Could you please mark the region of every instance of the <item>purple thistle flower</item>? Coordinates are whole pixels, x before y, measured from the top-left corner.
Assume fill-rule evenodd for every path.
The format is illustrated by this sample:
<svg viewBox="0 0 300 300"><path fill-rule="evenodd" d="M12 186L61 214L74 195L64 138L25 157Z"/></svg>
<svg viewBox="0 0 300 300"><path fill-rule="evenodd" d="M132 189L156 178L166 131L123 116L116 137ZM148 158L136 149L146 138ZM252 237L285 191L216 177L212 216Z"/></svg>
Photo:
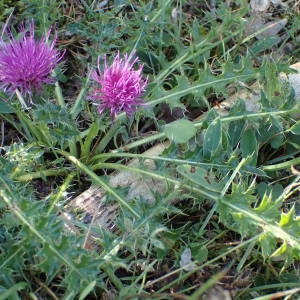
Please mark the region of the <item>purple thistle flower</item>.
<svg viewBox="0 0 300 300"><path fill-rule="evenodd" d="M62 58L63 54L54 49L56 38L49 44L48 41L51 31L50 29L40 40L35 40L34 33L34 25L32 22L27 30L23 24L20 30L20 37L16 39L13 37L10 31L5 31L9 41L4 41L1 37L0 56L0 85L4 90L8 90L12 92L19 90L21 94L30 94L31 96L33 90L39 90L44 83L49 84L55 81L49 76L58 63Z"/></svg>
<svg viewBox="0 0 300 300"><path fill-rule="evenodd" d="M142 105L142 101L140 98L144 91L147 84L147 80L142 78L142 72L143 64L139 65L138 69L134 70L134 65L138 62L138 58L135 58L132 62L126 53L123 59L120 57L120 53L118 52L112 64L109 67L105 57L105 64L103 73L100 69L99 62L97 70L92 73L92 79L96 81L101 87L94 88L91 98L98 106L97 110L100 115L104 110L109 110L112 117L114 119L118 113L123 111L129 115L132 115L136 110L137 106Z"/></svg>

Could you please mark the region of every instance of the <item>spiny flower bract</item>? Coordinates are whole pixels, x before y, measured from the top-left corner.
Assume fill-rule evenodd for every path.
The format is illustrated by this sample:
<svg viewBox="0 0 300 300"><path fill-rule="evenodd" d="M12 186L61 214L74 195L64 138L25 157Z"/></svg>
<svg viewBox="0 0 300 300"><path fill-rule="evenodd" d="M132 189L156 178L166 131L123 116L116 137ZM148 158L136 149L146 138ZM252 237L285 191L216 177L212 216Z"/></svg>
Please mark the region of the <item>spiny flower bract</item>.
<svg viewBox="0 0 300 300"><path fill-rule="evenodd" d="M98 105L97 109L100 114L107 110L108 110L114 119L118 113L123 112L127 113L128 115L132 115L136 110L137 106L143 104L140 98L144 91L148 81L142 77L142 72L143 64L140 64L138 68L134 70L134 65L138 62L138 58L131 60L126 53L122 59L120 56L119 51L109 67L105 57L104 70L100 71L99 62L97 70L92 73L92 79L96 81L101 87L95 87L91 96L91 100L93 100L96 105Z"/></svg>
<svg viewBox="0 0 300 300"><path fill-rule="evenodd" d="M49 76L63 56L55 47L56 38L50 44L48 41L51 31L50 30L38 40L35 40L34 26L32 22L27 30L23 24L20 30L20 35L17 39L13 37L10 31L5 31L8 38L7 42L1 39L0 54L0 86L5 90L13 92L17 89L23 94L32 94L33 90L40 90L43 84L54 83L53 79Z"/></svg>

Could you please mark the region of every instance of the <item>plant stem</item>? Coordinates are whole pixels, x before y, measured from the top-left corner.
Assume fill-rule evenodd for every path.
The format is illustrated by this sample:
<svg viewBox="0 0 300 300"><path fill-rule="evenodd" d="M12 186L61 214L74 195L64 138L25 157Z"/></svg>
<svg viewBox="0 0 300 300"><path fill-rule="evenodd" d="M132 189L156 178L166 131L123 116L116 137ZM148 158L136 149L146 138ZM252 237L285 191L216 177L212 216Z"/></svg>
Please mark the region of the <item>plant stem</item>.
<svg viewBox="0 0 300 300"><path fill-rule="evenodd" d="M236 116L222 117L220 118L221 122L227 123L228 122L236 121L246 119L250 119L261 118L270 116L281 115L292 113L300 112L300 109L293 109L289 110L278 111L266 112L262 112L245 114ZM166 137L164 132L161 132L148 137L144 138L141 140L133 142L121 147L110 152L115 153L122 151L127 151L131 149L161 139L165 139ZM198 121L193 123L196 128L201 128L203 121Z"/></svg>
<svg viewBox="0 0 300 300"><path fill-rule="evenodd" d="M139 146L153 142L157 140L165 138L165 133L163 132L144 138L141 140L134 142L131 143L111 151L112 153L116 153L120 151L127 151L131 149L135 148Z"/></svg>
<svg viewBox="0 0 300 300"><path fill-rule="evenodd" d="M294 165L296 165L300 164L300 157L281 163L272 165L262 166L262 169L265 171L276 171L289 168Z"/></svg>
<svg viewBox="0 0 300 300"><path fill-rule="evenodd" d="M43 170L36 172L31 173L18 176L12 179L19 181L30 181L34 179L42 178L51 176L55 176L62 175L66 174L70 172L70 169L68 168L63 168L59 169L53 169Z"/></svg>
<svg viewBox="0 0 300 300"><path fill-rule="evenodd" d="M90 75L88 75L86 80L77 97L74 104L71 109L70 112L74 120L75 120L78 115L80 112L83 100L84 95L85 96L89 81Z"/></svg>
<svg viewBox="0 0 300 300"><path fill-rule="evenodd" d="M147 105L154 106L163 102L169 101L173 98L178 98L187 94L194 92L194 91L205 87L212 86L222 83L226 82L230 82L234 81L237 77L238 76L233 76L233 77L218 79L211 81L203 83L199 83L191 86L187 88L173 92L171 92L164 96L154 100L147 102ZM239 79L244 78L244 79L254 77L255 73L254 72L251 74L243 75L239 75L238 77Z"/></svg>
<svg viewBox="0 0 300 300"><path fill-rule="evenodd" d="M63 197L63 195L69 186L71 182L75 175L76 174L72 173L68 175L64 182L61 186L56 196L53 200L48 210L47 215L48 217L56 205L59 200Z"/></svg>
<svg viewBox="0 0 300 300"><path fill-rule="evenodd" d="M119 129L125 115L120 115L117 122L116 122L112 125L108 131L101 140L97 147L96 148L96 153L102 153L106 147L107 145L112 139L115 135L118 130Z"/></svg>
<svg viewBox="0 0 300 300"><path fill-rule="evenodd" d="M55 83L55 92L58 104L62 107L65 107L66 105L62 92L61 88L57 80Z"/></svg>
<svg viewBox="0 0 300 300"><path fill-rule="evenodd" d="M102 187L105 191L109 193L116 198L122 206L126 207L135 217L140 218L140 215L128 204L126 200L125 200L112 188L106 183L98 176L85 165L80 162L77 158L64 151L62 151L58 150L57 152L64 156L70 161L79 169L91 177L91 179Z"/></svg>
<svg viewBox="0 0 300 300"><path fill-rule="evenodd" d="M119 278L118 278L110 268L108 265L108 267L106 266L101 266L102 270L106 273L111 281L115 286L118 290L122 290L123 289L123 285Z"/></svg>

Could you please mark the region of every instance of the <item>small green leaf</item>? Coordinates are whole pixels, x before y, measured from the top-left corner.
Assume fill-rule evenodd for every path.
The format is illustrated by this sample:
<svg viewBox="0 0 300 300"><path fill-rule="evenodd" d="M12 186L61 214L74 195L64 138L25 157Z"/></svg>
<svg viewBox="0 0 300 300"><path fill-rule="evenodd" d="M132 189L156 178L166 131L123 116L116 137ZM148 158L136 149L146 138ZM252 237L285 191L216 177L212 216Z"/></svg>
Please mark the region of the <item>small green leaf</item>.
<svg viewBox="0 0 300 300"><path fill-rule="evenodd" d="M208 128L209 125L219 116L215 109L213 108L209 110L204 119L202 123L202 128Z"/></svg>
<svg viewBox="0 0 300 300"><path fill-rule="evenodd" d="M271 49L272 47L278 43L278 37L276 36L270 36L266 37L262 38L264 39L259 39L259 40L255 42L251 48L251 52L252 51L254 56L255 56L264 51L267 49Z"/></svg>
<svg viewBox="0 0 300 300"><path fill-rule="evenodd" d="M152 245L156 248L160 249L161 250L166 250L166 247L164 243L158 239L156 238L151 238L150 240ZM147 253L147 251L144 252Z"/></svg>
<svg viewBox="0 0 300 300"><path fill-rule="evenodd" d="M261 201L258 207L257 206L254 210L258 212L262 212L266 210L271 207L272 199L271 197L265 194L261 200Z"/></svg>
<svg viewBox="0 0 300 300"><path fill-rule="evenodd" d="M265 93L263 93L265 92L261 90L261 97L259 101L260 103L263 108L269 108L270 106L269 100L267 98Z"/></svg>
<svg viewBox="0 0 300 300"><path fill-rule="evenodd" d="M240 146L242 153L243 157L245 158L252 155L253 157L252 161L251 161L253 165L256 165L257 153L257 141L254 130L251 128L250 128L246 130L245 131L242 136L240 142Z"/></svg>
<svg viewBox="0 0 300 300"><path fill-rule="evenodd" d="M96 284L96 283L95 279L94 281L90 282L86 287L81 293L79 297L79 300L81 300L85 299L88 295L94 288Z"/></svg>
<svg viewBox="0 0 300 300"><path fill-rule="evenodd" d="M253 209L253 212L259 215L265 217L263 218L273 219L277 218L280 204L281 203L272 201L272 197L269 195L265 194L262 198L259 204L256 208Z"/></svg>
<svg viewBox="0 0 300 300"><path fill-rule="evenodd" d="M270 257L274 261L283 260L285 259L285 255L283 254L286 254L288 250L289 249L287 244L285 240L282 245L277 249L274 251Z"/></svg>
<svg viewBox="0 0 300 300"><path fill-rule="evenodd" d="M181 119L176 121L175 121L164 126L164 132L168 138L176 143L185 143L196 134L196 129L193 123L185 119Z"/></svg>
<svg viewBox="0 0 300 300"><path fill-rule="evenodd" d="M212 122L207 129L204 137L203 148L203 154L204 158L210 160L219 150L222 145L222 128L220 118L218 118Z"/></svg>
<svg viewBox="0 0 300 300"><path fill-rule="evenodd" d="M172 89L172 92L176 94L176 92L180 92L180 91L188 89L190 86L189 80L184 76L175 76L177 82L177 86L176 87ZM186 107L180 102L181 96L173 97L171 97L173 98L167 101L171 109L178 107L180 107L184 109Z"/></svg>
<svg viewBox="0 0 300 300"><path fill-rule="evenodd" d="M258 195L262 198L266 195L269 197L271 197L272 201L275 201L279 199L283 192L283 186L277 183L274 185L269 185L265 182L263 181L259 183L258 183L256 187L256 189L258 193Z"/></svg>
<svg viewBox="0 0 300 300"><path fill-rule="evenodd" d="M229 125L228 131L229 133L229 140L232 148L236 147L236 146L240 139L245 125L245 121L243 120L237 120L239 121L231 122Z"/></svg>
<svg viewBox="0 0 300 300"><path fill-rule="evenodd" d="M296 135L300 135L300 120L296 122L289 130L290 131L294 134Z"/></svg>
<svg viewBox="0 0 300 300"><path fill-rule="evenodd" d="M268 259L272 254L274 251L276 247L276 242L277 242L275 237L269 233L264 233L260 235L259 240L263 257L265 258L263 259Z"/></svg>
<svg viewBox="0 0 300 300"><path fill-rule="evenodd" d="M0 100L0 113L4 114L13 113L14 111L12 107L6 102L2 100Z"/></svg>
<svg viewBox="0 0 300 300"><path fill-rule="evenodd" d="M280 227L283 227L289 224L293 221L293 219L295 212L295 208L294 206L286 213L281 213L281 218L279 224Z"/></svg>
<svg viewBox="0 0 300 300"><path fill-rule="evenodd" d="M280 134L275 136L271 139L270 144L273 149L277 149L281 147L284 143L284 135L282 134Z"/></svg>
<svg viewBox="0 0 300 300"><path fill-rule="evenodd" d="M200 248L198 242L196 245L196 243L193 245L191 245L191 251L194 259L199 263L205 262L207 260L208 254L208 250L206 246L201 246Z"/></svg>

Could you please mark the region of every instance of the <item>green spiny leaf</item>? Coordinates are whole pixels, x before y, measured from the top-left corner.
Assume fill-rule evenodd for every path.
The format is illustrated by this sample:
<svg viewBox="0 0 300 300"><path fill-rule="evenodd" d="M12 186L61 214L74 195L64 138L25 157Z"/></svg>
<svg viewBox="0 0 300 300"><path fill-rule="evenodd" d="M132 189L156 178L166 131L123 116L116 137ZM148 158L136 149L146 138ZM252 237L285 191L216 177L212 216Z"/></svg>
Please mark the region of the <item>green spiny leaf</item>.
<svg viewBox="0 0 300 300"><path fill-rule="evenodd" d="M222 145L222 127L221 123L220 118L218 118L212 122L207 129L204 136L203 147L203 157L208 160L210 161L221 149Z"/></svg>
<svg viewBox="0 0 300 300"><path fill-rule="evenodd" d="M243 157L245 158L249 156L251 156L251 165L256 165L257 156L258 150L257 141L255 133L255 131L251 128L247 129L246 129L242 135L240 142L240 146L242 153Z"/></svg>

